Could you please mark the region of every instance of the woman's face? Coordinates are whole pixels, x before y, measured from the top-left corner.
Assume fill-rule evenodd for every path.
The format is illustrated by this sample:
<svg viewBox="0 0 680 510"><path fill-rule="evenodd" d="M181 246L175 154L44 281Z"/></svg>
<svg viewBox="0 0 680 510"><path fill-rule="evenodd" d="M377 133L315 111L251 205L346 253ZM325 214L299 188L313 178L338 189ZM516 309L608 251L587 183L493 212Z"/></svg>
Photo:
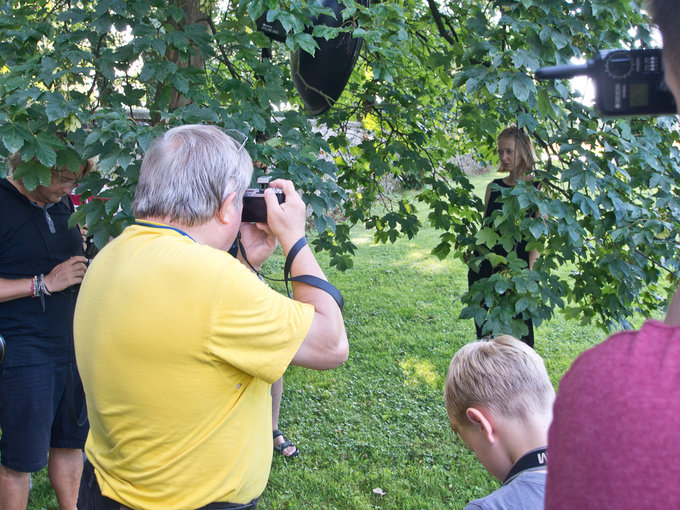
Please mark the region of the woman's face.
<svg viewBox="0 0 680 510"><path fill-rule="evenodd" d="M512 172L514 169L525 166L520 154L516 152L516 142L514 137L504 137L498 140L498 151L500 163L500 170L506 172Z"/></svg>

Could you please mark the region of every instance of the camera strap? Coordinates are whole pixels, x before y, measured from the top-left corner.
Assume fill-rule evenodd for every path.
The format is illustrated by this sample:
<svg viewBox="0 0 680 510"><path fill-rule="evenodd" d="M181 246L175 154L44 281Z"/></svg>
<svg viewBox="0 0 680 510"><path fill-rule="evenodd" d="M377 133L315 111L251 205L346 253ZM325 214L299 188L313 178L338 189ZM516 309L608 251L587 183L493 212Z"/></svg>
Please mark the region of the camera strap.
<svg viewBox="0 0 680 510"><path fill-rule="evenodd" d="M344 305L344 300L339 290L329 282L321 278L311 275L300 275L292 277L289 276L293 260L301 249L308 244L306 236L304 236L295 243L287 255L284 267L284 277L282 280L267 277L263 275L248 261L243 243L240 240L240 232L237 238L238 247L244 260L253 271L261 278L265 278L271 281L283 281L286 285L286 290L289 297L294 298L288 286L288 282L301 282L313 286L322 290L331 295L338 305L341 311Z"/></svg>
<svg viewBox="0 0 680 510"><path fill-rule="evenodd" d="M524 471L535 470L547 466L547 451L545 447L541 447L530 451L523 455L513 466L503 482L503 485L507 484Z"/></svg>
<svg viewBox="0 0 680 510"><path fill-rule="evenodd" d="M327 281L321 278L311 275L301 275L293 277L289 277L290 270L294 258L301 249L308 244L307 238L304 236L293 245L286 258L284 269L284 279L289 297L293 297L291 293L288 289L288 282L296 281L317 287L332 296L342 311L344 304L344 300L338 289Z"/></svg>

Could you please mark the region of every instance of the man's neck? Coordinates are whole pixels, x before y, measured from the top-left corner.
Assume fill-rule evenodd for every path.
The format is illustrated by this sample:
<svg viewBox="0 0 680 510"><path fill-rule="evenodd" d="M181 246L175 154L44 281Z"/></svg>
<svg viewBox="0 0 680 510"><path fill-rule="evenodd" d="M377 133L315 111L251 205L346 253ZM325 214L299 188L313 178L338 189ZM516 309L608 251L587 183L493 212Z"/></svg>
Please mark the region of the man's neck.
<svg viewBox="0 0 680 510"><path fill-rule="evenodd" d="M187 225L177 221L173 221L168 217L142 217L136 219L141 222L150 222L157 223L171 227L180 231L186 234L199 244L210 246L217 249L226 250L230 247L220 235L219 229L215 229L214 219L199 225Z"/></svg>

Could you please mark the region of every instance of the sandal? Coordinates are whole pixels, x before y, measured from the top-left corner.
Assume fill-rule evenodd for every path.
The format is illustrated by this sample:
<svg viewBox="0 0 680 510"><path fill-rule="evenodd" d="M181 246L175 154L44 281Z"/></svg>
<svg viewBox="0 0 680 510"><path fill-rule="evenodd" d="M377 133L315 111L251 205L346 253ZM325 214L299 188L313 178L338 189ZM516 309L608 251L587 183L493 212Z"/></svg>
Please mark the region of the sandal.
<svg viewBox="0 0 680 510"><path fill-rule="evenodd" d="M290 441L286 439L282 432L277 429L273 431L273 438L275 439L280 436L283 436L284 442L279 445L274 445L274 450L283 456L283 457L290 458L297 456L299 453L299 449ZM285 455L283 451L290 447L294 447L295 451L289 455Z"/></svg>

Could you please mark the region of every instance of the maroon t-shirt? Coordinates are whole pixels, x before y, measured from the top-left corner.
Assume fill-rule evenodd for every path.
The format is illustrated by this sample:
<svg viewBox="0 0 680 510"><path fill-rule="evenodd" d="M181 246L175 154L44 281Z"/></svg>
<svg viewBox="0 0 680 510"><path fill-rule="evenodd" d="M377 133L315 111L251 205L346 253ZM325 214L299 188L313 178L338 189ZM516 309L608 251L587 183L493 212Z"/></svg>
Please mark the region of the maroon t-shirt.
<svg viewBox="0 0 680 510"><path fill-rule="evenodd" d="M554 419L549 431L548 446L549 469L546 490L546 509L627 509L644 510L680 508L680 327L672 327L655 320L648 320L639 331L621 332L581 354L562 379L554 406Z"/></svg>

